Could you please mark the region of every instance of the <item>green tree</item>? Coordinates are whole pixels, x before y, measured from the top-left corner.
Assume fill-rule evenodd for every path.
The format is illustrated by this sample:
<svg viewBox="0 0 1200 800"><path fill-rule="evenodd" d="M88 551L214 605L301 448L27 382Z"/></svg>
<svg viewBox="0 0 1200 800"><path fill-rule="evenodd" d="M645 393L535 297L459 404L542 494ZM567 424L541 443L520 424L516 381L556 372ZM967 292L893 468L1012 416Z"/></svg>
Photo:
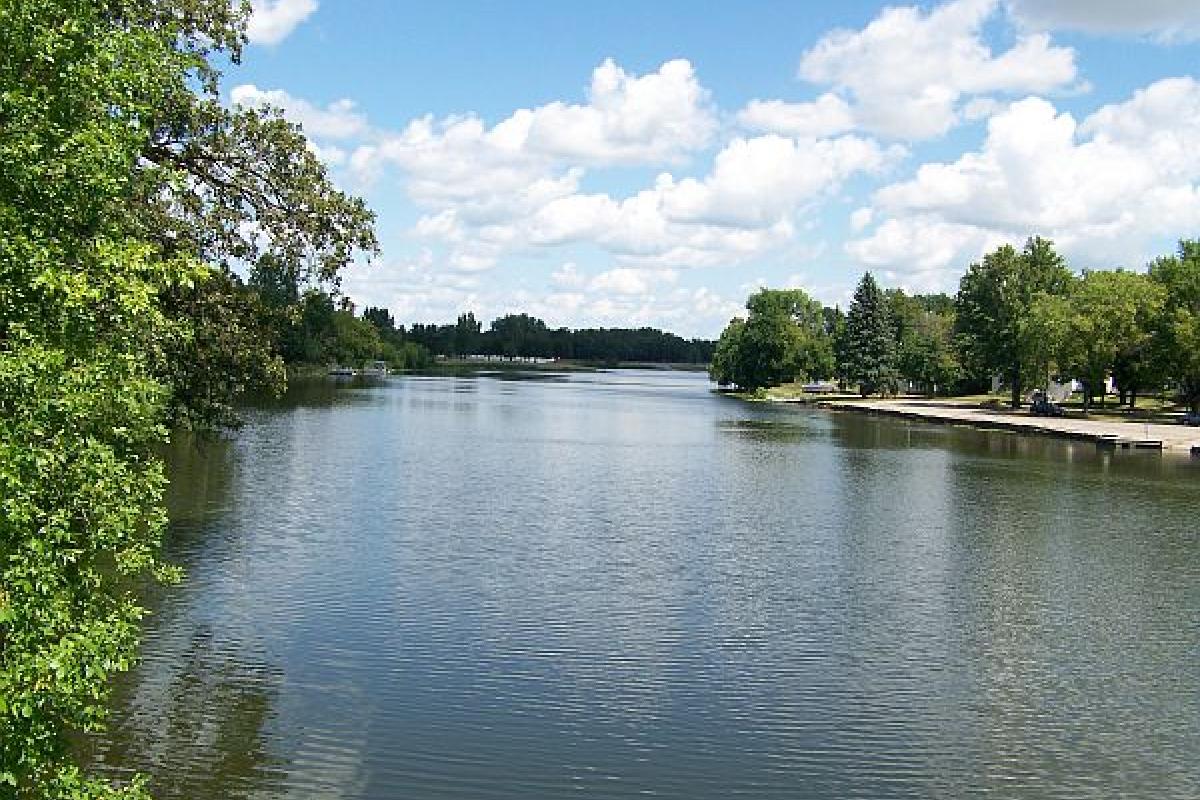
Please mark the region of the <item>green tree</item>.
<svg viewBox="0 0 1200 800"><path fill-rule="evenodd" d="M490 332L496 354L512 357L547 356L549 349L549 333L545 323L541 320L523 313L507 315L492 321ZM453 327L449 332L453 341Z"/></svg>
<svg viewBox="0 0 1200 800"><path fill-rule="evenodd" d="M914 320L911 328L899 343L897 366L902 378L911 382L927 394L947 393L960 382L962 372L954 342L953 330L954 322L953 315L942 315L922 310Z"/></svg>
<svg viewBox="0 0 1200 800"><path fill-rule="evenodd" d="M1181 398L1193 412L1200 412L1200 240L1185 240L1180 242L1177 254L1158 259L1150 265L1149 278L1164 289L1164 309L1157 326L1163 368L1168 378L1176 383Z"/></svg>
<svg viewBox="0 0 1200 800"><path fill-rule="evenodd" d="M723 386L738 385L738 379L740 375L739 360L742 347L742 338L745 328L745 320L741 318L733 318L722 332L718 340L709 369L709 375L714 381Z"/></svg>
<svg viewBox="0 0 1200 800"><path fill-rule="evenodd" d="M961 280L956 298L956 328L964 362L977 369L1004 375L1010 386L1012 407L1019 407L1023 388L1032 368L1029 349L1033 342L1022 329L1039 294L1062 295L1067 289L1072 277L1063 260L1054 250L1052 243L1039 237L1032 237L1020 252L1007 244L986 255L980 263L972 264Z"/></svg>
<svg viewBox="0 0 1200 800"><path fill-rule="evenodd" d="M249 287L257 293L263 303L274 308L295 306L299 302L300 296L299 286L292 276L293 270L271 254L264 254L255 263L251 270L247 283Z"/></svg>
<svg viewBox="0 0 1200 800"><path fill-rule="evenodd" d="M748 313L746 321L738 319L730 323L718 343L710 374L720 383L733 384L747 390L754 390L797 378L823 378L831 375L834 368L832 342L825 329L825 315L821 305L801 290L781 290L761 289L749 298L746 305Z"/></svg>
<svg viewBox="0 0 1200 800"><path fill-rule="evenodd" d="M392 333L396 331L394 319L389 311L385 308L368 306L363 313L363 318L375 326L383 334Z"/></svg>
<svg viewBox="0 0 1200 800"><path fill-rule="evenodd" d="M1063 374L1078 379L1083 387L1085 409L1091 405L1093 398L1104 395L1106 378L1114 369L1122 353L1137 351L1150 345L1155 321L1161 316L1165 291L1144 275L1117 270L1088 272L1076 282L1067 298L1069 312L1060 347L1059 369Z"/></svg>
<svg viewBox="0 0 1200 800"><path fill-rule="evenodd" d="M953 300L945 295L906 295L901 289L885 291L891 317L896 331L897 369L901 378L911 383L926 393L947 392L961 380L961 370L954 343L954 323Z"/></svg>
<svg viewBox="0 0 1200 800"><path fill-rule="evenodd" d="M846 316L839 307L825 308L826 328L832 344L834 364L832 375L837 381L840 389L844 391L850 382L847 372L849 366Z"/></svg>
<svg viewBox="0 0 1200 800"><path fill-rule="evenodd" d="M845 341L846 375L850 382L857 383L863 397L875 393L894 393L897 389L896 351L895 330L887 300L869 271L860 280L847 314Z"/></svg>
<svg viewBox="0 0 1200 800"><path fill-rule="evenodd" d="M475 318L473 312L466 312L458 317L455 327L453 340L455 355L470 355L478 350L481 336L481 325Z"/></svg>
<svg viewBox="0 0 1200 800"><path fill-rule="evenodd" d="M284 363L279 354L278 329L273 323L278 311L267 304L257 292L247 290L236 277L223 270L207 270L204 280L184 286L169 287L160 291L160 306L169 319L177 320L173 335L165 337L164 361L155 375L171 388L167 410L167 421L170 426L209 431L215 428L235 428L242 424L234 403L252 390L279 395L286 383Z"/></svg>
<svg viewBox="0 0 1200 800"><path fill-rule="evenodd" d="M272 110L225 109L220 102L215 58L239 58L248 6L217 0L0 0L0 591L0 796L18 798L140 797L139 783L118 787L84 776L71 760L68 735L103 725L109 680L134 660L142 610L133 591L139 577L173 577L157 558L164 523L162 467L154 453L167 437L166 421L179 418L204 427L224 423L236 394L250 382L274 382L279 374L272 349L252 320L263 311L227 269L271 255L288 280L335 282L337 270L361 250L374 251L375 239L365 205L336 191L297 130Z"/></svg>
<svg viewBox="0 0 1200 800"><path fill-rule="evenodd" d="M1036 295L1020 326L1021 346L1025 361L1024 373L1027 379L1039 386L1046 386L1052 377L1064 381L1073 377L1070 373L1070 362L1073 356L1069 353L1071 324L1074 311L1068 291L1063 294L1052 294L1041 292Z"/></svg>

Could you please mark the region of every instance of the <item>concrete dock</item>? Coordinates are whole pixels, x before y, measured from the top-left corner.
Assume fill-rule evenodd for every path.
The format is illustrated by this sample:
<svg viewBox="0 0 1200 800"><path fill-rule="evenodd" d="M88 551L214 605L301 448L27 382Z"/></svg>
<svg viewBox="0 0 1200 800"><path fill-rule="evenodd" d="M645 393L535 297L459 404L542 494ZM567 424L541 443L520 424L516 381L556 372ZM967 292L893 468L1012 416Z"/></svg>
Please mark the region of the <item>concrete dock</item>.
<svg viewBox="0 0 1200 800"><path fill-rule="evenodd" d="M1200 428L1176 424L1063 417L1058 418L1033 416L1025 409L1018 411L985 409L937 399L898 398L894 399L833 399L821 401L815 405L839 411L854 411L936 422L1092 441L1100 448L1160 450L1174 454L1200 456Z"/></svg>

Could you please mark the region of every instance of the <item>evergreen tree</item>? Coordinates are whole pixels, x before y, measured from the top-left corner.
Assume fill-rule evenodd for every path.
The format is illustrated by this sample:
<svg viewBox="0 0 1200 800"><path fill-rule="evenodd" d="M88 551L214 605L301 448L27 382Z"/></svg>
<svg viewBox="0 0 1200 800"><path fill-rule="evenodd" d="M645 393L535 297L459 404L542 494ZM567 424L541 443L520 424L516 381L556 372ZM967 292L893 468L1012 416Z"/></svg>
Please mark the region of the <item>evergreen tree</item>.
<svg viewBox="0 0 1200 800"><path fill-rule="evenodd" d="M894 326L886 298L870 273L866 273L858 285L846 319L845 343L846 375L852 383L858 383L863 397L875 393L894 393L898 388L897 358Z"/></svg>

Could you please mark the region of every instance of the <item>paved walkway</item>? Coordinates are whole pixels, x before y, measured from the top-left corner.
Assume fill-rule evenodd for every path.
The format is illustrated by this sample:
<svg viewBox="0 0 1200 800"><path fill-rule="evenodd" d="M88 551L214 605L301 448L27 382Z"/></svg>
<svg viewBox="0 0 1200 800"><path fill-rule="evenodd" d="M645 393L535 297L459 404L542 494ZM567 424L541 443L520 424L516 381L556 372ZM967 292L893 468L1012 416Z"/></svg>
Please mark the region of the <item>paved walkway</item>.
<svg viewBox="0 0 1200 800"><path fill-rule="evenodd" d="M1200 428L1178 424L1090 419L1036 417L1026 411L999 411L955 404L937 400L911 399L824 400L817 405L838 410L853 410L933 421L1094 441L1101 446L1156 449L1178 453L1200 455Z"/></svg>

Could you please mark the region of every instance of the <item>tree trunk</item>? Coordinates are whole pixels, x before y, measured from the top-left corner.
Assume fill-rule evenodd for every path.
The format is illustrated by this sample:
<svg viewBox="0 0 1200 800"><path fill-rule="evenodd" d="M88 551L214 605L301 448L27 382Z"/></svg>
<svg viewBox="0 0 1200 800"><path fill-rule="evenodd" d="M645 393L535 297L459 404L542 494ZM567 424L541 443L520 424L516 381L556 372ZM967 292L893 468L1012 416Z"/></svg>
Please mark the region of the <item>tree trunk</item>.
<svg viewBox="0 0 1200 800"><path fill-rule="evenodd" d="M1131 410L1136 409L1137 397L1137 391L1136 387L1129 391L1129 405Z"/></svg>
<svg viewBox="0 0 1200 800"><path fill-rule="evenodd" d="M1020 370L1018 366L1011 372L1011 407L1018 410L1021 406L1021 389Z"/></svg>

